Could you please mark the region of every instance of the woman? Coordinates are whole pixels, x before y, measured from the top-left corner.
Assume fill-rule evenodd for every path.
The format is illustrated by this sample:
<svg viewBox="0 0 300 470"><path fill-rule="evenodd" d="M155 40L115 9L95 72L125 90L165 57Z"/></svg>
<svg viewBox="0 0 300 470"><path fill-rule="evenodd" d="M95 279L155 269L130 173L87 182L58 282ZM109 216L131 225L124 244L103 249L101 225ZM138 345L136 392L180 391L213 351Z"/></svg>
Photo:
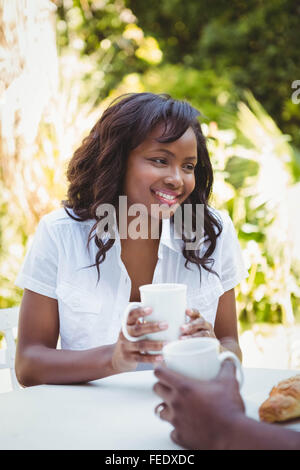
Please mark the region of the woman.
<svg viewBox="0 0 300 470"><path fill-rule="evenodd" d="M224 347L233 350L241 359L241 353L238 343L234 287L246 276L236 235L230 218L209 207L208 203L213 181L212 167L198 120L199 112L187 103L175 100L168 96L148 93L124 95L107 109L70 161L67 174L69 182L67 201L63 201L63 208L46 215L41 219L33 242L15 284L24 288L20 316L16 362L16 372L21 385L28 386L45 383L62 384L90 381L114 374L136 369L139 363L152 364L162 359L160 354L148 354L148 351L160 351L163 345L158 341L127 341L120 330L123 313L129 301L139 301L139 285L162 282L186 283L188 287L187 296L189 322L182 326L182 337L197 336L216 336ZM197 249L187 249L189 240L184 234L180 241L174 237L174 221L177 209L190 205L195 223L197 203L204 206L204 238ZM137 337L167 328L169 325L139 321L150 312L146 309L133 309L128 317L127 326L129 334ZM151 222L158 222L158 237L152 237L150 228L146 237L130 236L129 227L134 218L130 209L135 204L143 205L145 217ZM115 207L115 235L97 229L106 214L98 215L104 203ZM124 211L120 211L120 196L127 198L126 227L120 238L120 224L124 225ZM157 204L162 212L152 214L151 210ZM62 349L56 349L59 335Z"/></svg>

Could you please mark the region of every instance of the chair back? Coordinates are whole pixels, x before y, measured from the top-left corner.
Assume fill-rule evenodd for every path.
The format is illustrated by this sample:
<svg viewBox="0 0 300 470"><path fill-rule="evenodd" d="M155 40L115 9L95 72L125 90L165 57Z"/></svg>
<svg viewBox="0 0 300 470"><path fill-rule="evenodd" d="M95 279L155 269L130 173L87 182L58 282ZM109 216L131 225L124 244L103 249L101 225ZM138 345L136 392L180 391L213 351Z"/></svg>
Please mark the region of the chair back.
<svg viewBox="0 0 300 470"><path fill-rule="evenodd" d="M17 390L21 388L16 377L15 370L15 360L16 348L14 330L18 325L19 311L19 307L14 307L12 308L0 309L0 330L4 335L6 342L7 347L6 350L0 350L1 352L2 359L0 363L0 369L9 369L10 371L11 381L13 390Z"/></svg>

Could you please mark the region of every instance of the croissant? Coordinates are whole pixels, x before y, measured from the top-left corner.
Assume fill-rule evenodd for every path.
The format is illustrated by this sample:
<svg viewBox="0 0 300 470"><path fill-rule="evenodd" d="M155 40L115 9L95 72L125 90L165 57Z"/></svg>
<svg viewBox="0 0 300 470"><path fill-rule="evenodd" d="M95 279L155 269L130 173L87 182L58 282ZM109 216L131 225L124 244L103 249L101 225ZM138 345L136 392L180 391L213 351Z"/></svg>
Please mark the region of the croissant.
<svg viewBox="0 0 300 470"><path fill-rule="evenodd" d="M267 400L262 403L259 409L259 414L260 420L268 422L280 422L300 417L300 374L289 378L278 383L278 385L273 387Z"/></svg>

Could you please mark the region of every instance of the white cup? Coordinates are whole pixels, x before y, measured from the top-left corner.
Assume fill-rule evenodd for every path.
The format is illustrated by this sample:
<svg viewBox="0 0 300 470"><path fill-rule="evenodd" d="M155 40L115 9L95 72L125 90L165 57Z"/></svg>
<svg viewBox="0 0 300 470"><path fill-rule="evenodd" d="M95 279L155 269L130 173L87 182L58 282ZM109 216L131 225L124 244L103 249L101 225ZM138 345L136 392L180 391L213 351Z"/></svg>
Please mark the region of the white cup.
<svg viewBox="0 0 300 470"><path fill-rule="evenodd" d="M131 302L126 309L122 321L122 331L126 339L130 341L138 341L142 339L147 339L161 341L173 341L179 338L180 334L180 328L185 322L185 313L187 306L186 296L187 286L184 284L166 283L160 284L152 284L144 285L139 288L140 292L141 302ZM130 311L138 307L152 307L152 313L146 317L145 321L158 322L164 322L168 323L168 329L138 337L132 337L127 330L127 319Z"/></svg>
<svg viewBox="0 0 300 470"><path fill-rule="evenodd" d="M237 379L241 387L244 380L243 370L240 362L237 356L230 351L220 352L220 342L215 338L206 338L194 338L183 340L175 341L168 344L163 348L163 356L167 367L188 377L203 380L209 380L215 378L220 370L221 364L224 360L229 359L233 361L236 367Z"/></svg>

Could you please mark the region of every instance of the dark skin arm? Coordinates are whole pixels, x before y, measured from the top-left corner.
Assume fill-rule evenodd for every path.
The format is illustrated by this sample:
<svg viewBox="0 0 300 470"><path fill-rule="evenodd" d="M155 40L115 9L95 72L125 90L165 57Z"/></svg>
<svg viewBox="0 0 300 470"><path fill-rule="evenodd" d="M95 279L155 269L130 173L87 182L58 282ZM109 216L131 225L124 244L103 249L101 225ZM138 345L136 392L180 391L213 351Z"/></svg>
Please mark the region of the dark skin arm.
<svg viewBox="0 0 300 470"><path fill-rule="evenodd" d="M111 360L113 346L111 345L86 351L68 351L56 350L59 333L59 324L58 305L56 300L25 289L21 306L20 313L16 359L16 372L19 382L26 387L45 383L52 384L65 384L82 382L98 378L101 373L105 376L113 372Z"/></svg>
<svg viewBox="0 0 300 470"><path fill-rule="evenodd" d="M275 425L259 422L246 417L244 405L235 376L235 370L233 364L229 361L225 361L216 379L209 381L200 381L187 378L164 367L158 367L154 372L159 381L154 386L154 390L164 402L163 409L160 413L160 418L169 422L175 427L170 436L174 442L188 449L203 450L300 450L300 433L281 428Z"/></svg>
<svg viewBox="0 0 300 470"><path fill-rule="evenodd" d="M203 317L201 317L201 312L196 313L190 310L187 313L192 320L189 324L182 327L182 331L184 338L204 336L215 337L221 342L221 350L229 350L236 354L238 358L242 361L242 353L238 342L237 319L236 309L235 292L233 288L223 294L220 298L218 306L214 328L210 323L205 321ZM197 316L200 313L200 317Z"/></svg>
<svg viewBox="0 0 300 470"><path fill-rule="evenodd" d="M56 347L59 335L59 317L57 300L41 295L25 288L20 313L18 339L16 359L16 372L19 382L24 386L29 386L43 384L68 384L86 382L123 372L134 370L139 362L155 363L163 358L159 355L155 356L146 353L150 351L160 351L163 346L162 342L142 340L135 342L128 342L121 332L116 343L83 351L57 350ZM157 323L148 322L142 326L137 320L148 315L144 309L134 309L128 317L128 329L130 334L137 337L150 333L163 330L164 326ZM203 328L211 325L205 322L199 326L199 322L191 326L197 337L203 333ZM234 335L234 322L228 322L228 335ZM230 306L234 295L226 293L221 297L231 296ZM225 318L227 310L222 309L220 314ZM218 313L223 303L222 298L220 298ZM236 349L227 347L236 353Z"/></svg>
<svg viewBox="0 0 300 470"><path fill-rule="evenodd" d="M16 374L19 381L23 386L30 386L42 384L67 384L87 382L126 371L134 370L139 362L145 361L155 363L160 357L141 354L142 351L162 349L162 343L142 340L132 343L126 340L121 332L117 343L81 351L63 350L56 350L59 333L59 317L57 300L25 289L21 304L16 359ZM147 316L147 312L142 309L136 309L139 311L132 312L128 318L128 326L132 329L131 333L136 336L146 333L159 331L163 328L156 323L149 323L143 327L143 331L139 331L140 326L135 324L140 317Z"/></svg>

